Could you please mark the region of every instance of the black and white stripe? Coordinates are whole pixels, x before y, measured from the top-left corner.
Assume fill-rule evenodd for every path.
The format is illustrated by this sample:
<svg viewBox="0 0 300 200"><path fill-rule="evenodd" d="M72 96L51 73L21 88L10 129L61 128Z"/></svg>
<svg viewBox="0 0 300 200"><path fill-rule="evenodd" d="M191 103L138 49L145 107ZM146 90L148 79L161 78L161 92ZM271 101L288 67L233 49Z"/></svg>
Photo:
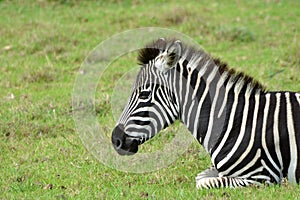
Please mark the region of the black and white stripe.
<svg viewBox="0 0 300 200"><path fill-rule="evenodd" d="M162 129L170 125L177 119L181 120L187 127L195 138L200 142L210 155L213 166L196 177L196 188L233 187L247 186L253 184L270 183L280 183L285 176L291 183L298 183L300 176L300 130L300 93L288 92L268 92L258 83L251 78L241 73L228 69L226 65L218 60L214 60L203 51L181 44L180 41L160 39L139 52L139 60L142 66L133 88L129 101L118 123L124 125L124 133L131 138L137 138L142 143L152 137ZM146 91L151 94L148 98L140 95Z"/></svg>

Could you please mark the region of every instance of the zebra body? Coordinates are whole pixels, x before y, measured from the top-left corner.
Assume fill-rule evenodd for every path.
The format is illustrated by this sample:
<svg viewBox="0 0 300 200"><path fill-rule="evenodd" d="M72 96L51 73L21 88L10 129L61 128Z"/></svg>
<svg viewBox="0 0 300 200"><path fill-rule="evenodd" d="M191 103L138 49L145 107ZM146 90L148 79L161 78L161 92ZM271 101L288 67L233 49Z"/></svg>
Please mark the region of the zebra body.
<svg viewBox="0 0 300 200"><path fill-rule="evenodd" d="M196 188L237 187L265 183L280 183L286 176L291 183L298 183L300 176L300 129L300 93L286 92L266 92L261 85L246 75L229 70L225 64L213 59L204 52L182 44L180 41L160 39L144 49L140 50L139 61L142 66L132 90L130 98L116 127L113 132L112 142L116 150L121 154L132 154L137 152L138 146L151 138L157 133L178 119L184 123L192 134L204 147L211 157L212 167L198 174L196 178Z"/></svg>

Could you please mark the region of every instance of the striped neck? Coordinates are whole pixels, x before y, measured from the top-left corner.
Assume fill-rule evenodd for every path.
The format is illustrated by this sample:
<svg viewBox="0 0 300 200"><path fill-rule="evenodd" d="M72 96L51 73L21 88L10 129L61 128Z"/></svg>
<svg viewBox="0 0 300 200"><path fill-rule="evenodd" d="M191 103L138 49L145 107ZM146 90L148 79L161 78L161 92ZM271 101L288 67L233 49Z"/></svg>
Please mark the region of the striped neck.
<svg viewBox="0 0 300 200"><path fill-rule="evenodd" d="M242 74L234 73L232 71L223 69L212 59L201 56L189 62L184 59L179 60L176 69L170 77L170 83L173 83L173 89L176 94L176 101L179 102L179 118L187 127L192 134L204 147L209 153L210 151L224 134L224 126L227 126L230 120L233 120L232 126L236 125L233 119L230 118L230 111L235 110L237 116L242 116L243 110L236 109L237 103L244 101L245 95L249 98L254 98L254 95L262 92L262 88L255 82L251 80L246 76Z"/></svg>

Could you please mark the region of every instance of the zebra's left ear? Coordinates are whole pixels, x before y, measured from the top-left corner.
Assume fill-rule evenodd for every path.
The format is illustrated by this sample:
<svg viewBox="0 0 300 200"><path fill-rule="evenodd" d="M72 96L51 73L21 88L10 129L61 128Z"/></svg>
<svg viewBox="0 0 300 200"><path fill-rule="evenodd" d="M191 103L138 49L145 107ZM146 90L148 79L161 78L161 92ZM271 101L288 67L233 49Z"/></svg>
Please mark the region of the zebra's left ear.
<svg viewBox="0 0 300 200"><path fill-rule="evenodd" d="M180 58L182 49L181 42L182 41L177 40L171 44L163 53L159 54L155 60L155 66L161 71L165 73L166 72L172 68L175 67Z"/></svg>
<svg viewBox="0 0 300 200"><path fill-rule="evenodd" d="M169 68L171 68L175 67L181 55L182 45L181 47L181 42L180 40L176 40L168 49L168 54L167 52L168 57L167 66L168 64Z"/></svg>

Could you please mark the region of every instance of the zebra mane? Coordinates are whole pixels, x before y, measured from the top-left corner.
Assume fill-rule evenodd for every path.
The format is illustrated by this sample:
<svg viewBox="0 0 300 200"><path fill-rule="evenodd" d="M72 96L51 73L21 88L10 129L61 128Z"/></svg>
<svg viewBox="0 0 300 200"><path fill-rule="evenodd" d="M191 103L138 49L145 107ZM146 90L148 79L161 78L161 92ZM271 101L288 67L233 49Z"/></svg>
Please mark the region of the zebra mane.
<svg viewBox="0 0 300 200"><path fill-rule="evenodd" d="M187 45L183 43L182 48L181 57L188 61L195 62L194 64L198 67L202 65L208 61L212 61L217 67L218 65L219 73L222 74L226 71L229 76L234 76L235 80L239 80L239 79L243 80L244 84L251 84L253 89L258 89L264 92L266 91L265 87L259 82L252 77L243 73L244 72L239 72L233 69L228 67L227 63L223 62L218 58L214 58L207 53L203 50L192 46ZM152 60L156 58L160 53L162 51L166 50L170 45L174 43L177 39L160 39L151 43L150 43L143 48L138 51L138 64L143 65L148 64ZM214 65L208 65L212 67Z"/></svg>

